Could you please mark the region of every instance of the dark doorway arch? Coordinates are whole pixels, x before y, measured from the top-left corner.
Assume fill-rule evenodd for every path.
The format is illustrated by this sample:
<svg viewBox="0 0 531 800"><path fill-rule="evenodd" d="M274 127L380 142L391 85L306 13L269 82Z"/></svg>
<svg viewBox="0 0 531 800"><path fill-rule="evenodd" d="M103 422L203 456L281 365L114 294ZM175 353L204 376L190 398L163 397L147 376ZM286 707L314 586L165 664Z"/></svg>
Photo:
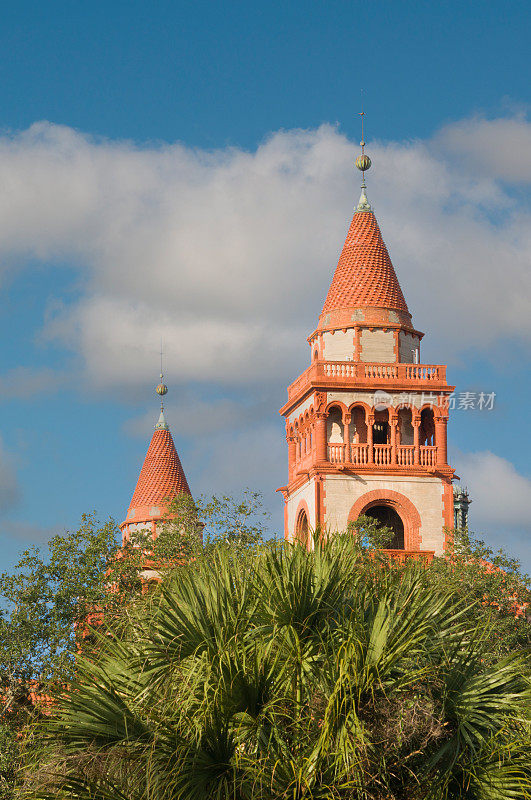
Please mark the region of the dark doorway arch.
<svg viewBox="0 0 531 800"><path fill-rule="evenodd" d="M381 524L392 529L394 533L394 537L387 549L404 549L404 525L401 518L395 509L390 506L384 505L376 505L371 507L364 512L367 516L371 517Z"/></svg>

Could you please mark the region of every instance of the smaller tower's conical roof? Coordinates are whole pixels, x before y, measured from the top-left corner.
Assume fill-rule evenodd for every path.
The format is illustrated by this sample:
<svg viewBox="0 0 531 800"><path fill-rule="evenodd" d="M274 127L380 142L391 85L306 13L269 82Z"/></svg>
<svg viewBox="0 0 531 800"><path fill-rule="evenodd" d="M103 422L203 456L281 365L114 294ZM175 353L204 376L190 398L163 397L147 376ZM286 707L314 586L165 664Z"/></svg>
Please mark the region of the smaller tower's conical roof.
<svg viewBox="0 0 531 800"><path fill-rule="evenodd" d="M154 391L161 397L161 410L137 482L129 507L126 519L121 526L124 537L126 537L128 526L149 523L155 524L167 511L166 505L168 501L181 494L192 495L168 425L165 418L162 397L168 393L168 388L163 382L163 376L161 371L161 382Z"/></svg>
<svg viewBox="0 0 531 800"><path fill-rule="evenodd" d="M160 506L167 498L183 493L191 495L187 480L174 444L171 433L164 420L159 420L151 439L130 505L129 510L148 506L153 507Z"/></svg>

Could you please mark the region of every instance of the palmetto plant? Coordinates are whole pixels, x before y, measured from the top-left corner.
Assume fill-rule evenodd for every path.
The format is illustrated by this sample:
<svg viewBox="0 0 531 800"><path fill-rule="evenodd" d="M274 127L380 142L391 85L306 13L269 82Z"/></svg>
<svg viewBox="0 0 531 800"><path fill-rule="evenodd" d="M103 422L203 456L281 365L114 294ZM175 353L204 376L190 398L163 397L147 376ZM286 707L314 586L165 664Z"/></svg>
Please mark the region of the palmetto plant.
<svg viewBox="0 0 531 800"><path fill-rule="evenodd" d="M452 594L424 586L418 565L397 567L364 553L350 536L338 536L309 553L300 546L273 544L242 558L225 546L185 567L161 587L148 612L122 641L102 639L97 657L80 664L77 680L61 700L57 716L47 723L48 751L55 753L46 788L34 790L34 795L109 800L244 800L362 798L367 800L468 798L503 800L531 797L530 728L531 658L524 652L494 664L485 660L490 632L472 627L469 613Z"/></svg>

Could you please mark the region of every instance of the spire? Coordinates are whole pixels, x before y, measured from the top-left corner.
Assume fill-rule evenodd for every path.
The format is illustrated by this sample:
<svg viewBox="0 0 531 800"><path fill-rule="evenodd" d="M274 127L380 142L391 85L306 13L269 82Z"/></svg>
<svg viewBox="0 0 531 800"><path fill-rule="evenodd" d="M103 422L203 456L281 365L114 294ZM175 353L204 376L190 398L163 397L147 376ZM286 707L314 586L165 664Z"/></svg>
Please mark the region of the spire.
<svg viewBox="0 0 531 800"><path fill-rule="evenodd" d="M171 432L164 421L165 427L159 427L161 421L159 420L151 439L129 508L139 511L143 508L159 507L170 497L183 493L191 495L187 480L174 444ZM136 521L139 517L137 513L132 521ZM160 512L154 512L157 517Z"/></svg>
<svg viewBox="0 0 531 800"><path fill-rule="evenodd" d="M367 198L366 193L365 172L370 168L372 163L370 158L365 154L364 150L365 144L363 131L364 127L364 119L365 113L363 109L360 113L361 121L361 139L360 143L361 149L361 154L357 158L355 164L358 169L362 172L362 179L360 199L356 211L359 212L364 212L372 210Z"/></svg>
<svg viewBox="0 0 531 800"><path fill-rule="evenodd" d="M361 154L357 158L355 164L362 173L361 195L353 216L347 235L323 308L319 325L323 327L334 322L330 317L330 312L340 312L342 321L346 320L345 313L352 312L348 317L355 319L362 308L384 309L390 312L402 312L410 318L409 311L375 216L367 198L366 191L365 173L371 166L371 158L364 152L363 125L364 111L360 114L362 122Z"/></svg>
<svg viewBox="0 0 531 800"><path fill-rule="evenodd" d="M364 211L356 210L353 217L323 309L322 314L341 309L357 309L365 307L381 308L409 313L405 300L375 216L372 210Z"/></svg>
<svg viewBox="0 0 531 800"><path fill-rule="evenodd" d="M121 526L123 533L129 524L153 522L161 518L165 512L165 504L168 499L184 493L191 496L191 492L170 431L164 416L163 399L169 388L163 383L163 374L161 365L160 381L155 390L161 399L160 415L155 427L129 507L126 520Z"/></svg>

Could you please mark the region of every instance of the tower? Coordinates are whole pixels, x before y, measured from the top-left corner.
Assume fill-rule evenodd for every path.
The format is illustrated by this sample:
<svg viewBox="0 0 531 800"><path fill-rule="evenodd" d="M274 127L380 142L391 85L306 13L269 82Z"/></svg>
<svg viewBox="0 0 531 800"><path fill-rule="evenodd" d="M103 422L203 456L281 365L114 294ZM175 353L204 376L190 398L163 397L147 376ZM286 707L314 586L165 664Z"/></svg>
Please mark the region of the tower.
<svg viewBox="0 0 531 800"><path fill-rule="evenodd" d="M160 416L154 430L127 513L125 521L121 523L122 539L124 546L133 531L150 530L154 538L157 534L157 526L164 521L167 510L167 501L183 493L191 496L189 486L164 415L163 396L167 394L168 389L163 380L162 371L159 384L156 388L156 392L161 398Z"/></svg>
<svg viewBox="0 0 531 800"><path fill-rule="evenodd" d="M416 330L377 221L366 194L365 172L372 164L365 152L362 132L361 153L355 164L363 173L361 194L315 331L309 337L310 365L288 388L288 400L279 413L285 416L288 447L288 484L281 489L285 502L285 535L288 540L307 538L308 530L321 525L332 531L341 531L364 513L393 528L394 538L389 549L421 554L443 553L445 545L444 527L453 528L452 468L447 464L447 441L448 397L455 387L447 385L445 365L420 364L420 344L423 334Z"/></svg>
<svg viewBox="0 0 531 800"><path fill-rule="evenodd" d="M468 528L468 524L469 508L471 501L469 496L468 489L458 485L453 487L454 511L454 528L462 530Z"/></svg>

